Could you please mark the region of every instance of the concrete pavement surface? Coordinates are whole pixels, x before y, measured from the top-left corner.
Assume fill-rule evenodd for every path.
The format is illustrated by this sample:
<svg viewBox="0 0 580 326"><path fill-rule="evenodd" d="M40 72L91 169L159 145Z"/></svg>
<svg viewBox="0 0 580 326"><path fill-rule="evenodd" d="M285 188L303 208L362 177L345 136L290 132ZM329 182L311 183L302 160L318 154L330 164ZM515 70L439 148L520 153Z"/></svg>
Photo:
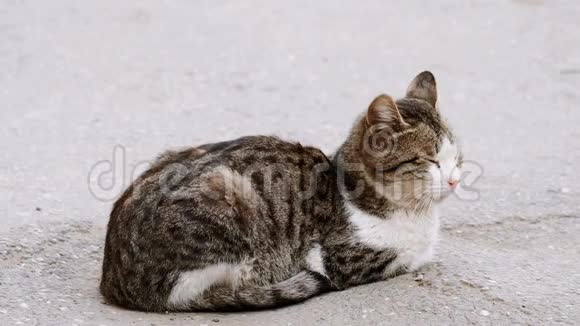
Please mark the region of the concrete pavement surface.
<svg viewBox="0 0 580 326"><path fill-rule="evenodd" d="M366 1L145 1L2 0L0 10L0 325L437 325L441 324L524 325L580 324L580 2L572 0ZM401 97L411 78L424 69L432 70L438 79L440 107L462 141L465 158L481 169L481 176L473 185L478 195L470 200L453 198L444 205L442 239L435 262L418 273L317 297L299 305L275 310L227 314L218 313L150 314L128 311L104 304L98 290L105 229L113 198L162 150L256 134L273 134L332 152L342 141L355 117L381 92Z"/></svg>

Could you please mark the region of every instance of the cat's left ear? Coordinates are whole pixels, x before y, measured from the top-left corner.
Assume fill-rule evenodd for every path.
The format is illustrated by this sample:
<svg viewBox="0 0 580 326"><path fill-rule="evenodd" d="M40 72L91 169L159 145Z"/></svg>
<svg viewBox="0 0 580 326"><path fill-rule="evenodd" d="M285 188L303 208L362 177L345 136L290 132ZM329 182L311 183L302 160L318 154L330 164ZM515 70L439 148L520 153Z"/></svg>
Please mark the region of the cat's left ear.
<svg viewBox="0 0 580 326"><path fill-rule="evenodd" d="M384 94L375 98L369 106L366 116L366 120L367 126L371 127L374 131L387 129L399 131L405 128L407 125L404 121L393 98Z"/></svg>
<svg viewBox="0 0 580 326"><path fill-rule="evenodd" d="M425 100L435 108L437 100L437 94L436 81L434 75L429 71L424 71L417 75L410 84L405 95L410 98L415 98Z"/></svg>

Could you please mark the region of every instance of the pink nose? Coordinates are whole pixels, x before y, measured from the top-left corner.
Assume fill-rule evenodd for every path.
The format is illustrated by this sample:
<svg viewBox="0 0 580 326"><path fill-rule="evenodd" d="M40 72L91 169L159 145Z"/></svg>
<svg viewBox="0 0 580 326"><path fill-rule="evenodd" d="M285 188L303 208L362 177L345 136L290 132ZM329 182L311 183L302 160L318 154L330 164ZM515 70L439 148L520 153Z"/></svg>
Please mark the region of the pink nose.
<svg viewBox="0 0 580 326"><path fill-rule="evenodd" d="M451 188L455 188L458 184L458 181L456 180L449 180L448 183Z"/></svg>

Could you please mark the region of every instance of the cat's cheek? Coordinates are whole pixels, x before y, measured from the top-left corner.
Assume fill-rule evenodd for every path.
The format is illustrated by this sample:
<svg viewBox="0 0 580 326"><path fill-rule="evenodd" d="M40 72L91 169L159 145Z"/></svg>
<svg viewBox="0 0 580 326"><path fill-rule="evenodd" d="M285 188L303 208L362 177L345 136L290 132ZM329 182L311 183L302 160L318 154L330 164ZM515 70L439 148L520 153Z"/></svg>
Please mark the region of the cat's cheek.
<svg viewBox="0 0 580 326"><path fill-rule="evenodd" d="M441 171L437 166L433 165L431 166L430 166L428 171L430 178L429 177L430 184L428 184L428 187L431 191L431 195L434 199L438 199L441 197L442 191L442 185L443 177Z"/></svg>

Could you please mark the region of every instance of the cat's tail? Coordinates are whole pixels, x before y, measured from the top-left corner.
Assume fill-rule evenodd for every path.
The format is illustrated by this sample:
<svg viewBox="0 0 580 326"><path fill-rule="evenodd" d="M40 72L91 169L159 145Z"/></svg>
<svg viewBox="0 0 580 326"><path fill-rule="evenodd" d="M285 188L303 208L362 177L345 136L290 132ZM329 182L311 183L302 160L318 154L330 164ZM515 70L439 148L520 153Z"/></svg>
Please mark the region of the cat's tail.
<svg viewBox="0 0 580 326"><path fill-rule="evenodd" d="M282 282L268 286L262 287L258 286L237 288L216 288L206 292L200 297L193 300L188 306L179 308L175 307L171 310L188 311L201 311L206 310L215 311L248 310L264 309L282 306L303 301L320 293L329 291L331 287L329 280L325 277L318 273L310 271L304 271Z"/></svg>

